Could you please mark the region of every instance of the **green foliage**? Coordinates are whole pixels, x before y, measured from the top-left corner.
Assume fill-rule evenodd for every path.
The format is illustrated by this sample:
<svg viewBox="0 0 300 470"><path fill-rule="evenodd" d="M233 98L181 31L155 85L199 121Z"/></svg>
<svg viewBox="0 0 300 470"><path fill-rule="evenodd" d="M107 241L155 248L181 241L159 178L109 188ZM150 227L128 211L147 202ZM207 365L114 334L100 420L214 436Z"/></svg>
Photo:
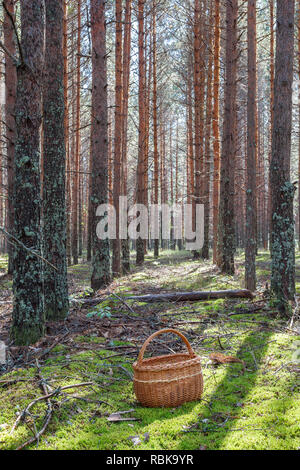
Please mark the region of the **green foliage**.
<svg viewBox="0 0 300 470"><path fill-rule="evenodd" d="M89 287L84 290L84 291L79 294L79 298L86 298L90 297L93 293L93 289Z"/></svg>
<svg viewBox="0 0 300 470"><path fill-rule="evenodd" d="M108 306L106 306L100 305L96 307L96 309L88 313L87 316L89 318L96 316L100 319L107 318L111 318L112 314L111 312L111 308Z"/></svg>

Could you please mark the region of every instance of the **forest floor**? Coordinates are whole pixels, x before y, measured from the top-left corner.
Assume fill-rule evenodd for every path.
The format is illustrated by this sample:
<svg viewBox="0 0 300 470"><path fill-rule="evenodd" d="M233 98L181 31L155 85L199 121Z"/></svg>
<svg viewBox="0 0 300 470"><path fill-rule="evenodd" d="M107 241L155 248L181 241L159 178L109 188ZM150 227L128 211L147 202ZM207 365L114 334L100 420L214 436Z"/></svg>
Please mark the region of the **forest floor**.
<svg viewBox="0 0 300 470"><path fill-rule="evenodd" d="M125 449L178 450L245 449L300 449L300 398L299 393L300 351L300 324L295 323L291 332L288 320L280 318L268 296L270 269L269 254L261 252L257 258L258 292L254 300L217 300L213 301L148 304L128 299L129 294L157 293L179 290L216 290L243 287L243 253L238 254L236 276L222 276L211 262L193 261L190 253L164 251L158 260L149 254L142 268L133 267L131 274L118 279L105 291L96 293L103 301L95 307L89 305L91 291L89 287L90 267L86 262L69 268L71 303L70 315L65 322L48 324L45 338L31 348L10 347L8 337L12 306L11 280L4 274L0 283L0 339L8 344L8 364L0 370L0 449L17 449L33 438L35 443L24 446L31 449L94 449L117 450ZM166 327L173 327L183 332L202 361L204 384L203 399L173 409L145 408L136 401L132 386L132 364L146 338L153 332ZM171 334L158 338L149 345L148 354L166 354L184 349L179 339ZM213 365L208 356L213 352L236 356L245 362L245 369L239 364ZM300 295L300 260L297 256L297 290ZM4 257L0 261L0 269L5 273L6 261ZM47 392L51 397L33 402Z"/></svg>

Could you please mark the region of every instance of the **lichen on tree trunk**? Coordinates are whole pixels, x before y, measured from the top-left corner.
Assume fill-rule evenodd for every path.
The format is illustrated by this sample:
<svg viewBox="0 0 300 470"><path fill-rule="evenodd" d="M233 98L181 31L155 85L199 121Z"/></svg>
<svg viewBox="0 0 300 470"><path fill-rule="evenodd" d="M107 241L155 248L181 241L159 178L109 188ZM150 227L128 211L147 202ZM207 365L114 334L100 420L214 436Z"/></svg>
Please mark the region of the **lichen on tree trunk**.
<svg viewBox="0 0 300 470"><path fill-rule="evenodd" d="M283 2L278 2L277 7L276 53L275 66L274 103L274 122L272 140L272 155L270 169L270 178L272 198L271 212L272 216L272 230L271 234L272 254L272 266L271 287L279 303L279 310L288 313L288 301L294 298L295 290L295 250L294 231L293 202L295 187L290 181L291 134L292 124L292 94L294 39L294 11L295 5L294 0L287 0Z"/></svg>
<svg viewBox="0 0 300 470"><path fill-rule="evenodd" d="M272 218L272 266L271 287L280 303L280 307L285 308L286 300L294 300L295 290L295 252L294 229L293 204L293 200L296 187L287 180L279 189L276 196L273 194L274 199L276 198L277 202L276 209L273 205Z"/></svg>
<svg viewBox="0 0 300 470"><path fill-rule="evenodd" d="M15 152L14 191L15 223L14 222L15 237L28 247L37 251L41 252L40 213L41 204L40 195L40 137L41 115L41 89L44 54L44 2L40 0L21 0L21 28L22 32L21 41L22 55L17 67L16 124L16 132L17 136ZM18 246L14 247L14 266L13 281L14 303L11 336L15 343L21 345L28 345L34 343L43 335L45 319L44 312L42 266L40 258Z"/></svg>
<svg viewBox="0 0 300 470"><path fill-rule="evenodd" d="M17 81L16 68L11 58L6 52L5 57L5 123L6 127L5 129L7 153L7 222L9 232L13 232L14 222L13 191L13 178L15 143L15 106ZM4 37L4 43L7 50L14 56L15 54L14 30L10 16L14 18L14 4L13 0L5 0L4 19L3 27ZM8 244L8 273L13 274L13 249L11 244Z"/></svg>
<svg viewBox="0 0 300 470"><path fill-rule="evenodd" d="M225 61L226 67L225 92L225 104L221 160L220 177L220 194L219 217L218 238L219 256L218 263L222 272L229 274L234 274L235 233L234 220L234 178L236 147L236 94L237 72L237 61L238 57L237 44L237 27L238 5L237 0L233 0L226 3L226 57Z"/></svg>
<svg viewBox="0 0 300 470"><path fill-rule="evenodd" d="M64 319L69 311L67 276L66 247L65 167L66 161L64 133L64 91L63 84L64 70L63 45L63 6L61 0L45 1L46 11L46 38L45 77L43 95L43 115L44 119L43 126L44 135L43 144L43 159L44 171L43 194L43 256L56 267L57 272L49 265L45 263L44 268L44 280L45 314L47 319Z"/></svg>

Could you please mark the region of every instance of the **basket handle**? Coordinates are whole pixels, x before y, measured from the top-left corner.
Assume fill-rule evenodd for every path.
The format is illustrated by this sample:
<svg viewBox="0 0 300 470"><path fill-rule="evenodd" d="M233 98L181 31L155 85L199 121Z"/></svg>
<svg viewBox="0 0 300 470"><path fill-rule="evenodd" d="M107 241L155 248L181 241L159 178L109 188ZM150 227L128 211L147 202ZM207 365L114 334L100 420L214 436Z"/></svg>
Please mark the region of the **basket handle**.
<svg viewBox="0 0 300 470"><path fill-rule="evenodd" d="M151 341L158 335L166 333L171 332L178 335L183 341L187 347L189 353L191 357L192 358L196 356L196 355L187 339L183 334L176 330L175 329L167 328L168 329L163 329L156 332L151 335L144 343L139 353L137 362L139 365L143 361L144 355L146 348Z"/></svg>

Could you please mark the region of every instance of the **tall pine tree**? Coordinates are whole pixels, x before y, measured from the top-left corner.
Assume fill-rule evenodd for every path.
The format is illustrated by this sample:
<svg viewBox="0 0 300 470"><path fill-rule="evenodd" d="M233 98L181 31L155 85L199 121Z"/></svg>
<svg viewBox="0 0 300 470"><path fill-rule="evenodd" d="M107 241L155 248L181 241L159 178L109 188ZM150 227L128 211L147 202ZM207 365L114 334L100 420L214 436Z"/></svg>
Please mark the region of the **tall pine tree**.
<svg viewBox="0 0 300 470"><path fill-rule="evenodd" d="M44 0L21 0L21 45L19 62L17 68L16 121L16 136L14 183L15 233L16 238L31 251L26 250L19 244L15 246L13 282L14 297L13 320L11 335L16 344L25 345L34 343L43 335L45 321L43 299L42 264L40 259L32 250L40 255L41 249L40 214L41 209L40 186L40 128L42 119L41 98L44 60Z"/></svg>
<svg viewBox="0 0 300 470"><path fill-rule="evenodd" d="M106 53L105 2L105 0L91 0L91 24L93 53L92 54L92 116L91 139L92 160L91 161L92 182L90 199L91 211L92 262L92 270L91 287L95 290L99 289L109 283L111 278L110 267L109 240L107 239L103 240L97 237L96 228L97 221L96 216L97 206L108 203L108 137L107 92Z"/></svg>
<svg viewBox="0 0 300 470"><path fill-rule="evenodd" d="M69 309L67 278L66 247L66 219L65 196L65 165L66 161L64 131L64 89L63 85L64 73L63 40L63 5L61 0L45 0L46 12L46 45L43 102L43 173L44 177L43 186L43 254L46 259L57 268L57 272L49 264L45 263L44 272L45 315L49 319L64 319Z"/></svg>

